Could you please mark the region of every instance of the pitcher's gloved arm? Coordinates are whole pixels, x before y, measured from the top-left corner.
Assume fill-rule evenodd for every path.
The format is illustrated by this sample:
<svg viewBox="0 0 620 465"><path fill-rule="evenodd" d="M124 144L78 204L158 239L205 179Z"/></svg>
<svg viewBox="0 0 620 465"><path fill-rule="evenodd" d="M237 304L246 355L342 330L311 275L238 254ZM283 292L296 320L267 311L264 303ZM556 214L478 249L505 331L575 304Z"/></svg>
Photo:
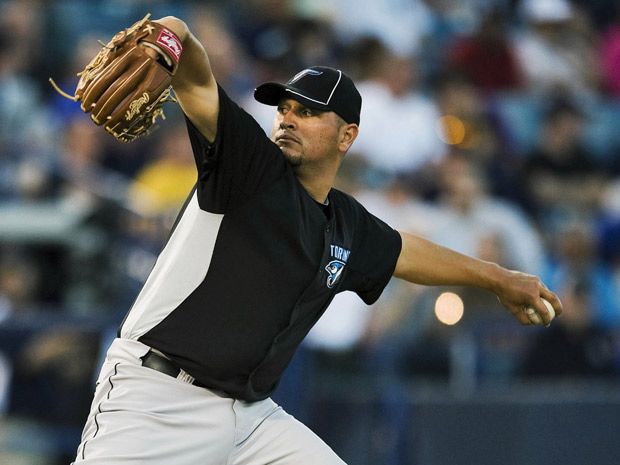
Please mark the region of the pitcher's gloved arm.
<svg viewBox="0 0 620 465"><path fill-rule="evenodd" d="M214 141L216 135L219 103L217 84L212 72L206 49L191 32L185 22L175 17L169 16L154 21L173 31L179 38L183 46L183 52L178 69L172 81L174 92L184 112L209 141Z"/></svg>

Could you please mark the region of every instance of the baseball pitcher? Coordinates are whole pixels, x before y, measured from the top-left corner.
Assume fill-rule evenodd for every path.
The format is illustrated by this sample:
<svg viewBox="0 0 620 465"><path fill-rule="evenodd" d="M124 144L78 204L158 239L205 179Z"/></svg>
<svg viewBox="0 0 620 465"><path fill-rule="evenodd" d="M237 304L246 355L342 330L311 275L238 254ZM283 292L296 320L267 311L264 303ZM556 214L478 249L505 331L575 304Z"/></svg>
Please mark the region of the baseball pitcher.
<svg viewBox="0 0 620 465"><path fill-rule="evenodd" d="M276 109L270 139L252 118L237 106L218 84L210 68L208 54L183 21L171 16L153 22L147 17L116 35L80 74L80 82L72 96L95 123L125 143L146 134L163 114L164 103L176 98L185 115L198 177L149 276L123 321L100 372L93 401L74 463L88 465L154 464L169 465L334 465L344 463L323 441L269 398L298 345L338 292L353 291L368 304L375 302L392 276L420 284L474 286L492 291L522 325L532 324L526 309L534 309L546 325L552 318L542 299L549 301L558 315L563 311L559 299L538 278L459 254L413 235L397 231L366 211L354 198L332 187L340 164L358 135L362 100L352 80L341 70L318 66L302 70L285 83L266 83L255 89L255 99Z"/></svg>

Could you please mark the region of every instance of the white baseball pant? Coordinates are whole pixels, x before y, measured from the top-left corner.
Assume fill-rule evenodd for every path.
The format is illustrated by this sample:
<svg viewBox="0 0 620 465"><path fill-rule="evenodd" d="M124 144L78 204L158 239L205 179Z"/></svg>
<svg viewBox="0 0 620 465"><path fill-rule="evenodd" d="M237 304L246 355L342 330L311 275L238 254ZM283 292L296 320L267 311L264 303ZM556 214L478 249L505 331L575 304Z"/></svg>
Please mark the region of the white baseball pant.
<svg viewBox="0 0 620 465"><path fill-rule="evenodd" d="M113 465L136 464L171 465L346 465L313 431L287 413L270 399L251 403L218 396L207 389L195 386L141 365L141 358L150 348L137 341L116 338L109 349L98 379L94 398L77 453L74 465Z"/></svg>

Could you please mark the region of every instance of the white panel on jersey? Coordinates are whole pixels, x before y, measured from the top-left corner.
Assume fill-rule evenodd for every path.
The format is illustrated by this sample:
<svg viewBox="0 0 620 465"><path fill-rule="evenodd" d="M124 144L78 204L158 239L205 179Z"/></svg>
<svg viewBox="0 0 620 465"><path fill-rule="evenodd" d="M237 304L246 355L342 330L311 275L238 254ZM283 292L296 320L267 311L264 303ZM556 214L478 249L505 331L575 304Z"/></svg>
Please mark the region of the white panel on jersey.
<svg viewBox="0 0 620 465"><path fill-rule="evenodd" d="M194 193L168 242L156 261L155 265L121 328L121 338L137 339L161 322L166 317L202 283L209 268L220 226L224 215L207 212L199 208L196 192Z"/></svg>

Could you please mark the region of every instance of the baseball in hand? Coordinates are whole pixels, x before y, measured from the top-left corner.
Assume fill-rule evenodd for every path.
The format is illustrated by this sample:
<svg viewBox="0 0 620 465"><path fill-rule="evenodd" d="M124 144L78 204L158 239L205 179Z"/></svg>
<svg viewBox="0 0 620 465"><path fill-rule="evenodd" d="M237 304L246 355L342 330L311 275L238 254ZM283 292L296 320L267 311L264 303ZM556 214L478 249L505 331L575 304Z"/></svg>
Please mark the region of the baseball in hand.
<svg viewBox="0 0 620 465"><path fill-rule="evenodd" d="M530 321L531 322L536 325L540 325L544 324L544 323L541 317L538 313L535 308L529 307L526 312ZM550 302L543 298L541 299L547 308L550 314L552 321L555 316L555 312L553 307Z"/></svg>

